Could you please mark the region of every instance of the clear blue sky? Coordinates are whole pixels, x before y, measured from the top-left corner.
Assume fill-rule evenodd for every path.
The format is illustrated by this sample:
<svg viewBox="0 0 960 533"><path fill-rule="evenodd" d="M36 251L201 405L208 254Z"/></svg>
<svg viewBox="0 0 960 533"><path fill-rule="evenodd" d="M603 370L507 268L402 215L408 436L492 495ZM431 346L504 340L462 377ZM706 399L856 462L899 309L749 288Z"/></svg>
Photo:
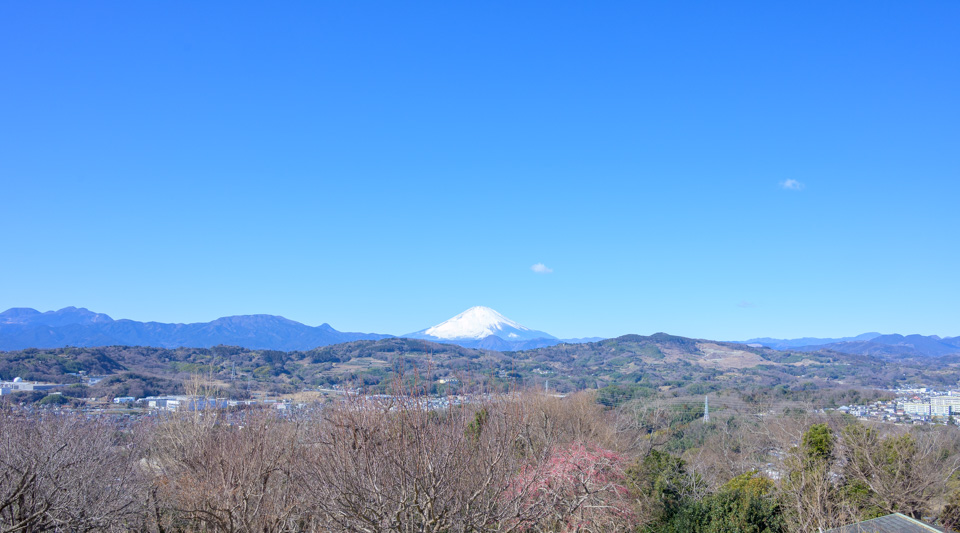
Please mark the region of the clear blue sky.
<svg viewBox="0 0 960 533"><path fill-rule="evenodd" d="M280 2L35 2L0 3L0 307L54 309L74 304L121 318L175 322L207 321L228 314L268 313L345 330L402 334L435 324L472 305L487 305L528 326L565 337L663 332L706 338L837 336L868 331L960 335L960 2L577 2Z"/></svg>

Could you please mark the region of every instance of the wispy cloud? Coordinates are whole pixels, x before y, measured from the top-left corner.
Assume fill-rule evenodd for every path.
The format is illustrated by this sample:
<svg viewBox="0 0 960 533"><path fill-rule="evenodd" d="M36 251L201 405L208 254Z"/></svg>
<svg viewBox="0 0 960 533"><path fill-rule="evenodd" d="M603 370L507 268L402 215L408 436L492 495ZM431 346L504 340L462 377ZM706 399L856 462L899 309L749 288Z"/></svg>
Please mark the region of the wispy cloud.
<svg viewBox="0 0 960 533"><path fill-rule="evenodd" d="M799 191L804 189L805 185L797 180L791 179L787 179L779 183L781 187L786 190Z"/></svg>
<svg viewBox="0 0 960 533"><path fill-rule="evenodd" d="M553 272L553 269L548 267L542 263L536 263L529 268L533 271L538 274L549 274Z"/></svg>
<svg viewBox="0 0 960 533"><path fill-rule="evenodd" d="M738 307L743 308L753 308L757 305L753 302L742 300L737 305Z"/></svg>

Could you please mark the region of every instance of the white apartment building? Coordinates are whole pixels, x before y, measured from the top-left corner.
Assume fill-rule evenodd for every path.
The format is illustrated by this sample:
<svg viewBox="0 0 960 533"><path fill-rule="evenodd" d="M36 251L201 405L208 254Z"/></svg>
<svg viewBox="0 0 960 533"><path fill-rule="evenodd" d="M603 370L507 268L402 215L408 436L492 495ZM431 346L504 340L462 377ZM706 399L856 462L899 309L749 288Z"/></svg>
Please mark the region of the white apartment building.
<svg viewBox="0 0 960 533"><path fill-rule="evenodd" d="M941 396L935 397L930 400L931 406L931 413L935 416L943 416L960 415L960 396L954 396Z"/></svg>
<svg viewBox="0 0 960 533"><path fill-rule="evenodd" d="M916 416L924 416L928 417L931 416L931 404L919 402L906 402L902 404L902 408L905 414Z"/></svg>

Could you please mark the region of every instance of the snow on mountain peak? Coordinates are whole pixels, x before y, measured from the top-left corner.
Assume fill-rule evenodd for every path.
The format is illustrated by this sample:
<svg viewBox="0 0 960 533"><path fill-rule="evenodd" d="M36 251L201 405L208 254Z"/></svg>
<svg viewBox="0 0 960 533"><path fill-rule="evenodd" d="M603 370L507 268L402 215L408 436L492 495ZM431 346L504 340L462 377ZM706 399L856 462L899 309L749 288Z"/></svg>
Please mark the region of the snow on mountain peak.
<svg viewBox="0 0 960 533"><path fill-rule="evenodd" d="M516 332L526 332L531 330L507 318L498 312L490 308L482 306L477 306L466 310L452 318L426 330L422 333L431 336L443 339L480 339L508 331L508 335L513 338L519 337Z"/></svg>

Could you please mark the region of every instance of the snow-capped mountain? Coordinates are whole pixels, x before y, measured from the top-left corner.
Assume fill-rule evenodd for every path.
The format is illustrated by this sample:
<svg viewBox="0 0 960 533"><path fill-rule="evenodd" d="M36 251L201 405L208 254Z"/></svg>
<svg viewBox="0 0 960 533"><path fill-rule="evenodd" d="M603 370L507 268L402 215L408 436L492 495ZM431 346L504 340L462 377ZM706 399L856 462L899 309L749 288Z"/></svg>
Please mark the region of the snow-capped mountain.
<svg viewBox="0 0 960 533"><path fill-rule="evenodd" d="M548 334L540 331L532 330L504 316L491 308L480 306L475 306L439 324L418 333L438 338L450 340L461 339L481 339L491 335L495 335L505 339L514 340L527 340L537 338L555 338Z"/></svg>
<svg viewBox="0 0 960 533"><path fill-rule="evenodd" d="M561 341L555 337L545 332L530 329L508 318L488 307L475 306L433 327L409 334L403 337L423 339L456 344L463 346L500 350L511 350L553 345Z"/></svg>

